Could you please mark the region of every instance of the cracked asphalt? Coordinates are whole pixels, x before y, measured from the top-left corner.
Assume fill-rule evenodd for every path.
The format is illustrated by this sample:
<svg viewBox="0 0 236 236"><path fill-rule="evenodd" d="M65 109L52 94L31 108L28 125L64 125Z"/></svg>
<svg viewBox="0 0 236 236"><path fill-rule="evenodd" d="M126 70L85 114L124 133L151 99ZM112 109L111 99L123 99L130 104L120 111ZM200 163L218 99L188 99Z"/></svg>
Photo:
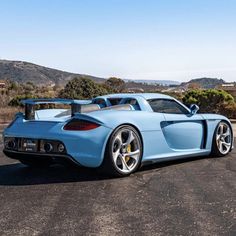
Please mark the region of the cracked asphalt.
<svg viewBox="0 0 236 236"><path fill-rule="evenodd" d="M105 178L93 170L84 168L76 168L57 165L44 169L30 169L16 161L8 159L0 152L0 235L103 235L221 235L236 235L236 149L226 157L220 158L201 157L161 163L145 167L138 172L126 178L111 179ZM0 141L0 150L2 150L2 141Z"/></svg>

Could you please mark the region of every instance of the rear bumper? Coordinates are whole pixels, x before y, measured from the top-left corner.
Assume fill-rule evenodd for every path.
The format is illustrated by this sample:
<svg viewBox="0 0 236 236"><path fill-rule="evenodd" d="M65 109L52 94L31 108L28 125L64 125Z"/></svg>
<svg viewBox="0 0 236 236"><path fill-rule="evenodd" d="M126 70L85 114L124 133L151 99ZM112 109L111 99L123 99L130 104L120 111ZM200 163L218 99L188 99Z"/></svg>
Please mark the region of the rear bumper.
<svg viewBox="0 0 236 236"><path fill-rule="evenodd" d="M24 138L28 139L51 140L55 140L64 144L66 149L66 153L64 153L66 157L85 167L99 167L103 160L106 144L109 137L112 131L113 130L102 125L95 129L87 131L69 131L63 130L64 123L51 122L39 121L30 121L24 122L18 119L9 127L4 130L3 135L4 140L7 138ZM7 151L6 155L12 158L19 159L17 155L24 156L22 150L9 150L5 147ZM27 151L25 154L28 158L37 156L41 157L50 155L47 153L36 152L32 153ZM58 157L62 158L62 154L55 153L51 153L50 156L53 157Z"/></svg>
<svg viewBox="0 0 236 236"><path fill-rule="evenodd" d="M58 154L38 153L22 152L10 150L4 149L3 152L7 157L18 160L27 160L32 159L43 160L48 159L55 163L68 162L68 161L80 166L81 166L80 163L71 156L67 154Z"/></svg>

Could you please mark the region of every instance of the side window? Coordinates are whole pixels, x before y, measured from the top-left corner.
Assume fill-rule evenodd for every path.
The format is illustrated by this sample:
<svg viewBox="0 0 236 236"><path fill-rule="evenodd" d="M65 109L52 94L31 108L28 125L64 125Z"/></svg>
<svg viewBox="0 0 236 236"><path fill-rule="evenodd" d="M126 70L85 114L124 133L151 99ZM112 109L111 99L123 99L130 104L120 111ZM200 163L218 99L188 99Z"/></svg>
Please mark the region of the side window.
<svg viewBox="0 0 236 236"><path fill-rule="evenodd" d="M125 100L123 104L128 104L132 105L135 110L140 110L140 108L139 104L137 100L132 98L129 98L125 99Z"/></svg>
<svg viewBox="0 0 236 236"><path fill-rule="evenodd" d="M103 99L97 98L99 99L96 99L91 103L95 104L97 104L101 107L99 108L103 108L106 107L106 103L104 99Z"/></svg>
<svg viewBox="0 0 236 236"><path fill-rule="evenodd" d="M164 113L175 114L187 114L189 113L187 109L186 109L178 103L177 102L173 100L163 99L153 99L155 100L150 100L148 101L150 105L154 112Z"/></svg>
<svg viewBox="0 0 236 236"><path fill-rule="evenodd" d="M120 103L121 99L122 98L109 98L108 100L112 106L117 105Z"/></svg>

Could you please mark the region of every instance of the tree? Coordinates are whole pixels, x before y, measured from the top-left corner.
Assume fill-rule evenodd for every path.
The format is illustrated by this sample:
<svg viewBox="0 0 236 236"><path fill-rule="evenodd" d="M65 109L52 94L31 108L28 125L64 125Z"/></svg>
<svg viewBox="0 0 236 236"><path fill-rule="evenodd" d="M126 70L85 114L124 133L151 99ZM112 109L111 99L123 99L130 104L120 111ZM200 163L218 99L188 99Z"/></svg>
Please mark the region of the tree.
<svg viewBox="0 0 236 236"><path fill-rule="evenodd" d="M234 102L234 98L228 93L226 91L213 89L208 89L210 90L193 90L189 91L184 95L183 100L184 103L189 106L189 105L194 103L198 105L200 108L200 112L207 113L216 113L220 112L221 109L222 111L222 106L225 106L229 104L233 104Z"/></svg>
<svg viewBox="0 0 236 236"><path fill-rule="evenodd" d="M22 84L22 88L23 88L25 94L29 94L33 93L33 92L36 88L36 87L32 82L28 82L24 84Z"/></svg>
<svg viewBox="0 0 236 236"><path fill-rule="evenodd" d="M107 86L110 91L115 93L120 92L122 92L125 88L125 81L119 78L114 77L110 77L110 78L106 80L105 85L106 86Z"/></svg>
<svg viewBox="0 0 236 236"><path fill-rule="evenodd" d="M21 103L21 100L29 99L33 98L37 98L37 96L27 95L23 96L25 95L18 95L16 96L10 100L11 101L7 104L10 106L17 107L21 106L21 107L25 106Z"/></svg>
<svg viewBox="0 0 236 236"><path fill-rule="evenodd" d="M10 81L7 81L8 86L8 90L12 90L16 91L18 88L18 86L16 82L12 81L8 80Z"/></svg>
<svg viewBox="0 0 236 236"><path fill-rule="evenodd" d="M65 88L61 90L60 94L59 92L59 97L65 98L80 99L90 99L97 96L106 94L107 92L107 90L101 85L94 82L93 80L85 78L74 78L66 84Z"/></svg>
<svg viewBox="0 0 236 236"><path fill-rule="evenodd" d="M189 82L188 88L189 90L193 90L200 89L201 88L200 84L192 82L190 84Z"/></svg>

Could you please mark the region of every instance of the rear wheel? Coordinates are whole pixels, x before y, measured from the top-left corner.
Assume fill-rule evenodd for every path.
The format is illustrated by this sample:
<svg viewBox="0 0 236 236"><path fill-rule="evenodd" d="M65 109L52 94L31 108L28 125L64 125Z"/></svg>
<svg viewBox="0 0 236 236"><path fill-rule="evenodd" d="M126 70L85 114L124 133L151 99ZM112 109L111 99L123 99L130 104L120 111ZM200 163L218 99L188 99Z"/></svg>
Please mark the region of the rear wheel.
<svg viewBox="0 0 236 236"><path fill-rule="evenodd" d="M231 151L233 139L232 130L230 126L227 122L223 121L221 121L216 128L213 139L212 150L212 155L219 157L221 157L226 155Z"/></svg>
<svg viewBox="0 0 236 236"><path fill-rule="evenodd" d="M46 159L40 160L36 160L23 159L19 160L21 163L29 167L34 168L41 168L50 166L52 164L51 160Z"/></svg>
<svg viewBox="0 0 236 236"><path fill-rule="evenodd" d="M122 177L123 176L127 176L136 171L139 167L141 162L142 154L142 144L140 136L136 129L129 125L125 125L117 128L112 134L108 142L104 159L102 166L102 170L111 175L116 176Z"/></svg>

